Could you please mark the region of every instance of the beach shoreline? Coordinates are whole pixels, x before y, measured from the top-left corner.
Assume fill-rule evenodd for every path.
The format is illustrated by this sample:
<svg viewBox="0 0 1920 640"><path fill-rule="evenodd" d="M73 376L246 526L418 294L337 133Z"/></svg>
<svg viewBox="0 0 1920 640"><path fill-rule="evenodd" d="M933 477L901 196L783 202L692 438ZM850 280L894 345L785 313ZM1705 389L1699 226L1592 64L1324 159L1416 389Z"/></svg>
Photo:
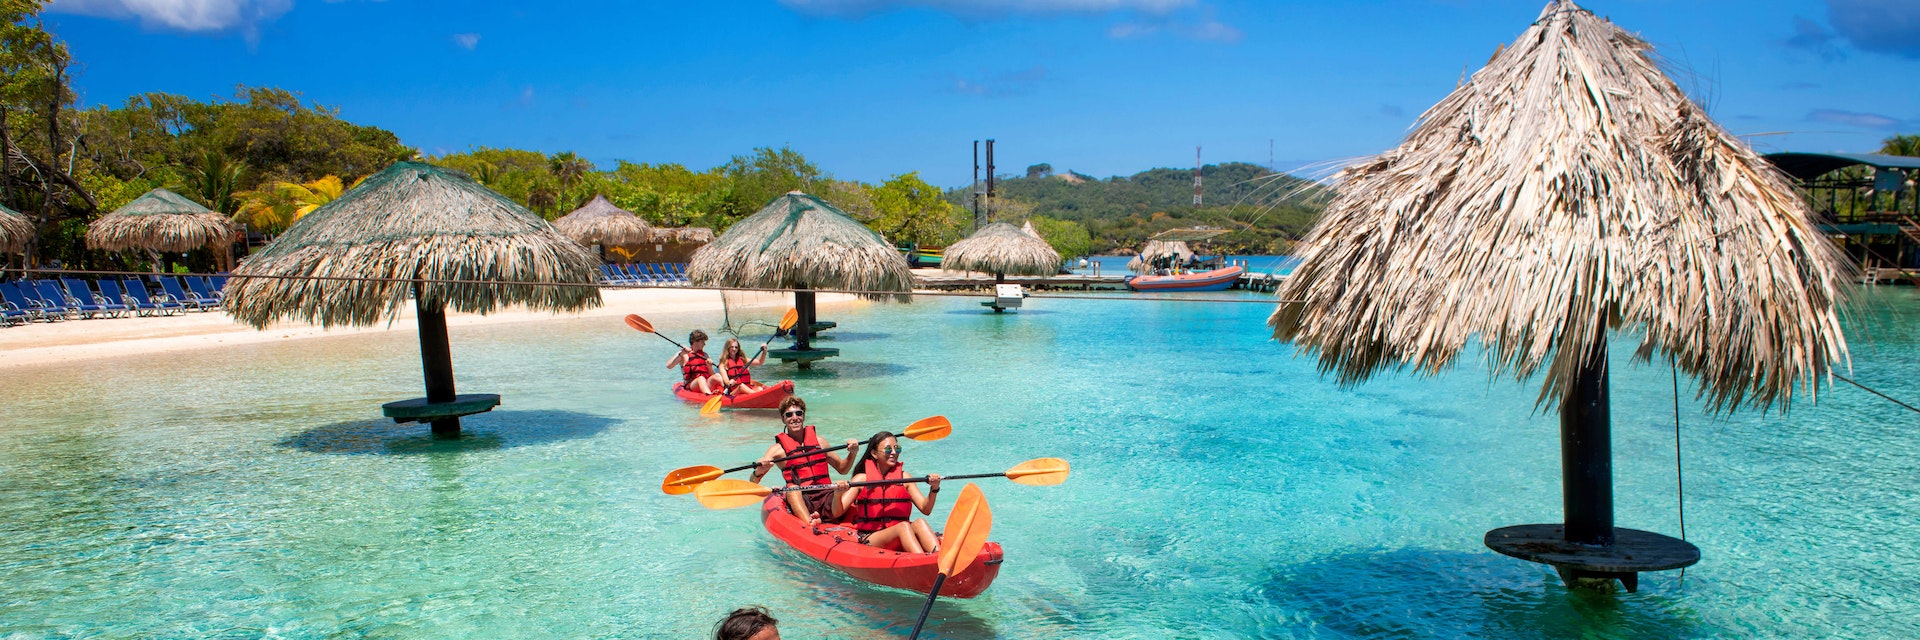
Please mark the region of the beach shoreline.
<svg viewBox="0 0 1920 640"><path fill-rule="evenodd" d="M411 304L390 322L368 327L323 327L299 322L278 322L261 331L236 321L222 311L182 313L178 315L34 323L0 329L0 370L8 370L104 360L128 356L201 350L280 341L396 332L411 333L418 330ZM642 311L649 317L691 313L723 311L721 291L672 288L602 288L602 306L573 313L533 311L519 306L484 315L448 312L447 323L450 328L543 321L619 317ZM821 307L840 306L859 301L848 294L820 294L817 299ZM776 304L790 304L783 299Z"/></svg>

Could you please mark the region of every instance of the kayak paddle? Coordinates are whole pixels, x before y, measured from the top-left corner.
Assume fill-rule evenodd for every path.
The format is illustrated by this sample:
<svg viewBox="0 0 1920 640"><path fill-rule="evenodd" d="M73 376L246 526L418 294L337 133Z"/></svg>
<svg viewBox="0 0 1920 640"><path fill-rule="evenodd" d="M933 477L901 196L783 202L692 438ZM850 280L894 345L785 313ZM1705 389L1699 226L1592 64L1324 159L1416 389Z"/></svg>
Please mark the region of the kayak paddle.
<svg viewBox="0 0 1920 640"><path fill-rule="evenodd" d="M699 410L702 415L717 415L725 397L729 397L732 391L737 385L730 382L722 394L718 394L708 399ZM790 308L783 316L779 325L779 330L786 330L791 328L798 322L798 315L795 309ZM772 339L771 334L760 349L761 353L765 352ZM754 357L748 359L749 363L760 355L758 352Z"/></svg>
<svg viewBox="0 0 1920 640"><path fill-rule="evenodd" d="M755 462L724 470L713 466L703 465L680 468L669 473L662 484L662 491L670 495L680 495L693 492L698 485L720 478L724 474L747 470L756 467ZM931 416L914 422L898 435L917 441L932 441L942 439L950 435L952 429L950 421L945 416ZM771 461L776 463L819 454L846 449L846 445L842 444L816 451L777 458Z"/></svg>
<svg viewBox="0 0 1920 640"><path fill-rule="evenodd" d="M636 314L628 314L624 319L627 325L639 331L653 334L682 349L686 348L670 338L657 332L651 323L642 317Z"/></svg>
<svg viewBox="0 0 1920 640"><path fill-rule="evenodd" d="M731 509L759 503L774 493L819 491L836 489L836 485L828 484L773 488L741 480L717 479L698 485L695 495L702 505L710 509ZM1060 458L1041 458L1028 461L1002 473L944 476L941 481L1001 477L1005 477L1017 483L1034 486L1047 486L1061 484L1068 476L1069 464ZM927 482L928 478L923 476L888 480L877 480L848 483L848 488L922 482Z"/></svg>
<svg viewBox="0 0 1920 640"><path fill-rule="evenodd" d="M937 562L938 572L925 604L908 640L916 640L946 579L965 571L976 559L987 540L992 525L992 515L989 507L977 485L969 482L962 490L960 496L948 518L943 534L943 543Z"/></svg>

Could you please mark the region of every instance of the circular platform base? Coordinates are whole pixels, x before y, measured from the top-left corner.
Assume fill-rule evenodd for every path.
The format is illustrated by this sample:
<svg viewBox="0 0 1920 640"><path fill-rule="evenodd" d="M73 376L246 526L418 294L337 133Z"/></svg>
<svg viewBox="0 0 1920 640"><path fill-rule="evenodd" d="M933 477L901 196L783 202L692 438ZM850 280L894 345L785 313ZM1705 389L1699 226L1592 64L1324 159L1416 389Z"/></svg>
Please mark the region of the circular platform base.
<svg viewBox="0 0 1920 640"><path fill-rule="evenodd" d="M803 350L789 348L783 349L773 349L768 351L769 357L776 358L784 362L795 362L806 363L832 357L838 357L840 350L836 348L814 347L809 349Z"/></svg>
<svg viewBox="0 0 1920 640"><path fill-rule="evenodd" d="M1629 591L1637 590L1637 572L1679 569L1696 564L1702 558L1699 549L1691 543L1658 533L1615 527L1615 544L1605 547L1571 542L1564 540L1564 526L1560 524L1530 524L1505 527L1489 531L1484 538L1485 545L1496 552L1523 560L1554 566L1568 586L1588 586L1580 584L1589 581L1608 583L1617 578Z"/></svg>
<svg viewBox="0 0 1920 640"><path fill-rule="evenodd" d="M458 394L452 402L429 403L425 397L387 403L382 406L384 415L393 419L396 423L415 422L426 422L480 413L489 411L500 404L500 396L496 394Z"/></svg>

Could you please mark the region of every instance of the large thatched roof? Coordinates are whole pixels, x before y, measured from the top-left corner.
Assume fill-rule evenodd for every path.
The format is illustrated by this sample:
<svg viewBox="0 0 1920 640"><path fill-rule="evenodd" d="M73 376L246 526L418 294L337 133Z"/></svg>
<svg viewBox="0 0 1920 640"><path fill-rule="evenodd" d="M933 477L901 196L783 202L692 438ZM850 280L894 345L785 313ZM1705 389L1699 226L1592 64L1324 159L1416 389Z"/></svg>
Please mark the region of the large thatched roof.
<svg viewBox="0 0 1920 640"><path fill-rule="evenodd" d="M86 235L86 242L90 248L113 251L136 248L168 252L182 252L202 247L232 237L234 229L228 218L172 191L156 188L93 222Z"/></svg>
<svg viewBox="0 0 1920 640"><path fill-rule="evenodd" d="M523 304L536 309L567 311L600 305L595 256L530 211L457 172L422 163L400 162L365 179L360 185L305 216L236 269L223 305L235 318L259 328L283 317L324 325L368 325L395 314L408 303L411 279L487 281L480 283L422 283L422 297L463 312L485 313L504 305ZM306 280L309 276L398 279L394 281ZM495 284L526 281L539 284Z"/></svg>
<svg viewBox="0 0 1920 640"><path fill-rule="evenodd" d="M34 226L30 220L18 213L0 204L0 252L18 252L24 250L35 234Z"/></svg>
<svg viewBox="0 0 1920 640"><path fill-rule="evenodd" d="M653 228L635 214L620 208L607 200L602 196L596 195L590 202L576 210L554 221L552 225L564 235L584 245L619 246L655 241L656 235Z"/></svg>
<svg viewBox="0 0 1920 640"><path fill-rule="evenodd" d="M1565 0L1550 3L1538 21L1466 83L1426 112L1401 146L1338 173L1339 193L1294 254L1302 261L1278 294L1284 301L1269 320L1276 337L1320 352L1321 366L1353 382L1397 361L1430 373L1446 368L1472 337L1486 344L1494 370L1524 378L1546 366L1542 400L1556 401L1608 328L1639 331L1643 358L1663 349L1702 383L1703 393L1716 407L1789 400L1796 385L1813 392L1827 367L1848 357L1835 306L1846 267L1812 222L1811 213L1772 166L1711 120L1659 68L1647 43Z"/></svg>
<svg viewBox="0 0 1920 640"><path fill-rule="evenodd" d="M863 291L912 291L912 274L899 252L876 233L818 197L796 191L780 196L756 213L734 224L720 237L695 252L687 272L693 283L710 286L770 288L806 288ZM903 301L908 297L865 294L870 299L893 297Z"/></svg>
<svg viewBox="0 0 1920 640"><path fill-rule="evenodd" d="M942 269L952 271L970 271L1010 275L1028 275L1045 276L1057 273L1061 263L1059 254L1045 241L1007 223L994 223L982 228L971 236L947 247L942 258Z"/></svg>

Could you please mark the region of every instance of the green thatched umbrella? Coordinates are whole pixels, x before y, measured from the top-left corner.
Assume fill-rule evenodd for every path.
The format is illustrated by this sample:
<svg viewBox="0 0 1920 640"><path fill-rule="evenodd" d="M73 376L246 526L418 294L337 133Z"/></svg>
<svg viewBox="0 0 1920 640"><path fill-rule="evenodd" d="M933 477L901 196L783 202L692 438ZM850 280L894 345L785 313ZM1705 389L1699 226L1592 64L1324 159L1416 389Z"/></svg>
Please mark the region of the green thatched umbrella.
<svg viewBox="0 0 1920 640"><path fill-rule="evenodd" d="M585 246L599 245L603 247L631 245L654 241L657 235L653 227L633 213L620 208L597 194L589 203L553 222L553 226L564 235Z"/></svg>
<svg viewBox="0 0 1920 640"><path fill-rule="evenodd" d="M85 236L89 248L111 251L137 248L153 252L177 253L216 244L225 249L235 230L228 217L169 190L156 188L93 222Z"/></svg>
<svg viewBox="0 0 1920 640"><path fill-rule="evenodd" d="M35 235L34 226L30 220L18 213L0 204L0 252L14 253L24 251L27 245Z"/></svg>
<svg viewBox="0 0 1920 640"><path fill-rule="evenodd" d="M1812 395L1831 366L1848 358L1836 308L1847 267L1816 227L1811 211L1770 164L1710 119L1660 69L1647 43L1565 0L1550 3L1537 22L1422 118L1401 146L1337 174L1339 189L1320 222L1296 248L1301 262L1278 294L1284 301L1269 320L1276 337L1320 353L1321 366L1349 383L1401 364L1432 375L1448 367L1471 340L1484 345L1492 371L1522 379L1544 372L1541 402L1560 408L1565 524L1511 526L1488 533L1486 543L1500 552L1557 566L1570 583L1619 578L1633 589L1637 572L1682 567L1698 560L1698 548L1670 537L1613 526L1606 341L1609 330L1634 334L1642 359L1661 352L1701 382L1701 393L1716 410L1789 401L1797 387Z"/></svg>
<svg viewBox="0 0 1920 640"><path fill-rule="evenodd" d="M1037 236L1004 222L987 225L967 238L946 247L941 268L947 271L970 271L996 274L996 282L1004 282L1004 275L1022 275L1045 276L1057 273L1062 259L1049 244Z"/></svg>
<svg viewBox="0 0 1920 640"><path fill-rule="evenodd" d="M237 319L260 329L280 318L320 324L365 326L397 317L411 295L417 310L427 398L390 404L386 412L397 420L432 421L434 434L449 435L458 433L458 416L490 409L499 397L483 394L456 397L445 323L445 309L484 314L509 304L556 311L572 311L600 305L595 257L527 209L455 171L415 162L398 162L307 215L236 269L222 306Z"/></svg>
<svg viewBox="0 0 1920 640"><path fill-rule="evenodd" d="M818 197L795 191L774 200L758 212L734 224L723 235L695 252L687 272L692 283L707 286L796 289L796 307L801 317L795 331L795 351L810 351L815 295L807 289L832 289L890 293L860 293L861 298L909 300L913 276L898 252L884 238Z"/></svg>

